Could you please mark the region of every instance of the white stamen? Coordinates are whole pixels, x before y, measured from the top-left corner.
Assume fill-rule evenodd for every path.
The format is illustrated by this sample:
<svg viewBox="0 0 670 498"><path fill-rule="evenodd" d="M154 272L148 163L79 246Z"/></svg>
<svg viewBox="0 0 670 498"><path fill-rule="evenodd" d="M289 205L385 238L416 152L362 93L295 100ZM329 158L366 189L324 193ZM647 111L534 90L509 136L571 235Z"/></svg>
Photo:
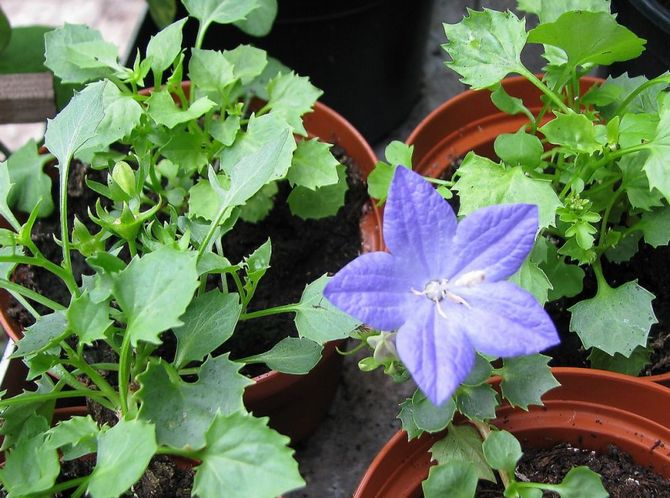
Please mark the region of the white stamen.
<svg viewBox="0 0 670 498"><path fill-rule="evenodd" d="M442 317L446 318L446 314L442 308L440 302L445 298L455 303L466 306L469 310L471 307L465 299L452 291L456 287L472 287L481 283L485 280L485 272L478 270L465 273L452 282L447 279L432 280L427 283L423 291L412 288L411 291L414 295L420 296L424 296L436 304L438 312Z"/></svg>
<svg viewBox="0 0 670 498"><path fill-rule="evenodd" d="M485 279L485 274L482 270L477 270L468 272L458 277L453 283L454 286L460 286L471 287L478 284L482 283Z"/></svg>
<svg viewBox="0 0 670 498"><path fill-rule="evenodd" d="M451 292L446 292L446 297L453 302L466 306L469 310L471 307L467 301L460 296L457 295Z"/></svg>

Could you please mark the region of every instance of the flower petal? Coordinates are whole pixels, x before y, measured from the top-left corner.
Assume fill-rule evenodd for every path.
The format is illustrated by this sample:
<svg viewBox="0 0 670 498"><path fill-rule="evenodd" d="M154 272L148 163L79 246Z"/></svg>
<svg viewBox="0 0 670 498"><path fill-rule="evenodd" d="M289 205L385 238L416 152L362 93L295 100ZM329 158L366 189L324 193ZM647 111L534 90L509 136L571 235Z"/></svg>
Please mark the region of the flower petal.
<svg viewBox="0 0 670 498"><path fill-rule="evenodd" d="M451 240L456 230L457 221L454 213L449 205L426 180L416 173L404 167L397 167L389 192L388 199L384 212L384 222L383 229L384 239L392 254L404 260L407 265L413 265L415 272L420 272L426 281L441 278L450 250Z"/></svg>
<svg viewBox="0 0 670 498"><path fill-rule="evenodd" d="M455 288L453 292L467 301L467 306L450 302L445 309L447 317L453 317L461 326L475 350L483 353L500 357L511 357L538 353L560 342L555 326L549 316L532 295L509 282L497 282L469 287Z"/></svg>
<svg viewBox="0 0 670 498"><path fill-rule="evenodd" d="M474 364L475 353L466 336L461 330L457 322L448 321L438 315L436 305L427 301L416 308L412 317L399 329L396 339L396 346L400 358L408 369L421 391L436 405L440 405L450 397L468 375Z"/></svg>
<svg viewBox="0 0 670 498"><path fill-rule="evenodd" d="M412 312L417 302L426 299L411 292L416 280L409 274L405 266L398 264L397 258L386 252L375 252L361 255L348 264L332 277L324 289L324 295L332 304L368 325L383 330L395 330L401 326Z"/></svg>
<svg viewBox="0 0 670 498"><path fill-rule="evenodd" d="M536 205L526 204L506 204L486 207L475 211L459 222L451 249L457 260L452 260L445 276L450 279L471 271L484 271L487 283L507 278L517 271L532 248L538 228L538 209Z"/></svg>

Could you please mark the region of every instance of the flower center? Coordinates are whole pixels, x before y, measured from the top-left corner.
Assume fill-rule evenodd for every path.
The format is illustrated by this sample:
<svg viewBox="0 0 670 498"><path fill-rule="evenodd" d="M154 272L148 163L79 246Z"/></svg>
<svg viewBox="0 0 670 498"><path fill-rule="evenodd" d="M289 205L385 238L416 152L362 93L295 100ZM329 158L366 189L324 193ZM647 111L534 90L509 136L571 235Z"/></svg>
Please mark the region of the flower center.
<svg viewBox="0 0 670 498"><path fill-rule="evenodd" d="M445 278L437 280L431 280L425 286L423 291L412 289L413 294L423 296L436 303L438 312L442 316L447 318L440 304L441 301L445 299L470 308L469 304L464 298L453 292L454 288L459 287L471 287L482 283L485 279L485 275L483 271L471 271L460 276L452 282Z"/></svg>

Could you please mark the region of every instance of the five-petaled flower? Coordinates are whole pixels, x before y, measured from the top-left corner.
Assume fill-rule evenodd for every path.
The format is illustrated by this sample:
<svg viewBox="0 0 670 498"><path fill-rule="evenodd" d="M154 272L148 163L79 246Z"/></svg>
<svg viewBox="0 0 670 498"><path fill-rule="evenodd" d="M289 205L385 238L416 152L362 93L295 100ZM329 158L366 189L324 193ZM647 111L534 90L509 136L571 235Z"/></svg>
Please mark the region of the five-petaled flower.
<svg viewBox="0 0 670 498"><path fill-rule="evenodd" d="M397 167L385 208L383 231L385 242L390 251L364 254L351 262L334 276L323 293L336 306L370 326L384 330L397 330L396 345L399 356L419 387L434 404L440 405L451 396L472 369L476 351L497 357L510 357L537 353L559 342L554 324L533 296L511 283L504 281L518 270L532 248L538 228L538 211L536 205L520 204L491 206L477 210L458 222L449 204L419 175L403 167Z"/></svg>

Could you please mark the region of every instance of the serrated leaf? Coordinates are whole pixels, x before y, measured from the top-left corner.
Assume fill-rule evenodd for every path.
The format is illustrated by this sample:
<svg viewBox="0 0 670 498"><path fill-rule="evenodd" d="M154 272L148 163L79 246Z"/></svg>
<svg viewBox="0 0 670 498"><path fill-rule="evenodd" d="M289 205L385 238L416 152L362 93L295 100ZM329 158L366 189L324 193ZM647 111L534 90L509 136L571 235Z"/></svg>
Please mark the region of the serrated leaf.
<svg viewBox="0 0 670 498"><path fill-rule="evenodd" d="M610 13L610 0L562 0L558 2L554 0L519 0L518 4L520 9L525 11L537 14L542 23L552 22L559 18L564 12L579 10L593 12L601 12Z"/></svg>
<svg viewBox="0 0 670 498"><path fill-rule="evenodd" d="M290 169L287 177L291 185L299 185L308 189L315 190L320 187L334 184L338 182L338 175L336 167L340 162L330 153L330 145L319 141L318 139L313 139L309 140L304 140L299 142L293 156Z"/></svg>
<svg viewBox="0 0 670 498"><path fill-rule="evenodd" d="M39 202L38 217L47 217L53 212L54 206L51 194L51 178L43 170L44 166L50 159L49 155L39 155L35 140L30 139L27 143L10 155L4 167L8 170L10 182L13 184L8 197L8 205L25 213L31 213Z"/></svg>
<svg viewBox="0 0 670 498"><path fill-rule="evenodd" d="M459 177L453 188L459 192L460 204L459 216L464 216L479 208L497 204L516 203L538 204L539 212L539 224L541 228L555 225L556 209L563 205L549 182L530 178L525 175L522 168L518 167L506 168L485 158L469 153L465 158L458 170Z"/></svg>
<svg viewBox="0 0 670 498"><path fill-rule="evenodd" d="M55 118L47 120L47 127L45 135L45 145L48 149L58 160L59 168L66 167L73 156L88 140L95 136L97 128L104 117L103 106L103 93L105 86L105 82L98 82L89 85L83 90L75 95L68 104Z"/></svg>
<svg viewBox="0 0 670 498"><path fill-rule="evenodd" d="M645 113L637 114L625 113L620 121L619 130L619 138L618 142L622 148L632 147L649 141L654 138L659 119L658 114L651 114Z"/></svg>
<svg viewBox="0 0 670 498"><path fill-rule="evenodd" d="M628 357L637 346L645 346L651 326L657 322L651 303L655 296L632 280L616 288L600 285L595 297L578 302L569 309L571 313L570 330L577 333L586 349L595 347L611 355L618 353Z"/></svg>
<svg viewBox="0 0 670 498"><path fill-rule="evenodd" d="M193 49L191 58L189 64L189 78L197 88L205 91L220 92L227 86L236 81L233 75L233 65L225 56L222 52L213 50Z"/></svg>
<svg viewBox="0 0 670 498"><path fill-rule="evenodd" d="M184 132L180 132L176 131L168 143L163 146L160 150L164 157L183 168L189 175L208 164L208 157L205 149L207 144L204 135Z"/></svg>
<svg viewBox="0 0 670 498"><path fill-rule="evenodd" d="M174 101L168 90L162 90L157 92L153 92L146 102L148 107L147 112L154 121L171 129L179 124L195 120L217 105L206 97L202 97L193 102L187 109L180 108Z"/></svg>
<svg viewBox="0 0 670 498"><path fill-rule="evenodd" d="M620 263L628 261L639 251L639 241L641 240L642 236L641 232L632 232L622 237L614 247L610 247L605 253L607 259L615 263Z"/></svg>
<svg viewBox="0 0 670 498"><path fill-rule="evenodd" d="M649 80L644 76L639 76L631 77L625 73L614 78L608 77L600 88L600 93L610 97L607 102L599 105L603 106L601 112L606 119L612 119L614 114L628 97L642 85ZM658 116L659 111L658 100L659 95L663 92L664 85L652 85L637 94L627 105L625 112L634 114L647 113Z"/></svg>
<svg viewBox="0 0 670 498"><path fill-rule="evenodd" d="M618 165L623 174L623 182L628 199L632 206L647 211L662 205L663 194L659 190L650 188L648 176L643 169L647 154L644 152L640 152L631 154L625 156L619 160Z"/></svg>
<svg viewBox="0 0 670 498"><path fill-rule="evenodd" d="M237 27L247 34L258 37L266 36L270 32L277 14L278 7L277 0L256 0L258 6L248 14L245 19L234 23Z"/></svg>
<svg viewBox="0 0 670 498"><path fill-rule="evenodd" d="M656 129L655 135L647 145L649 153L643 167L643 169L647 175L650 187L656 188L664 195L666 199L670 199L670 175L667 174L667 165L670 158L670 98L665 95L664 100L665 103L660 112L660 119Z"/></svg>
<svg viewBox="0 0 670 498"><path fill-rule="evenodd" d="M113 44L106 42L98 31L83 25L75 25L66 23L63 27L48 32L44 34L45 46L45 65L64 83L84 83L88 81L100 79L113 74L115 70L104 64L95 61L95 56L105 54L116 62L116 48ZM84 48L84 52L76 52L72 50L78 46ZM53 154L54 152L50 147L49 149Z"/></svg>
<svg viewBox="0 0 670 498"><path fill-rule="evenodd" d="M604 370L612 371L634 376L638 376L643 368L650 363L650 359L652 350L645 347L636 347L628 358L618 353L612 356L596 348L592 348L589 358L591 367Z"/></svg>
<svg viewBox="0 0 670 498"><path fill-rule="evenodd" d="M173 328L173 332L177 339L177 350L174 363L178 368L184 366L192 361L200 361L232 336L241 311L239 297L236 293L225 294L215 290L196 297L189 305L185 312L179 319L184 323L181 327Z"/></svg>
<svg viewBox="0 0 670 498"><path fill-rule="evenodd" d="M494 144L495 153L502 161L511 166L520 165L525 166L532 169L540 165L541 160L541 156L544 151L543 145L537 136L526 133L521 129L517 133L509 134L502 134L496 137Z"/></svg>
<svg viewBox="0 0 670 498"><path fill-rule="evenodd" d="M131 487L143 474L157 449L155 430L154 426L141 420L131 420L121 419L115 426L99 435L98 440L98 448L96 464L89 478L87 492L94 498L113 498L119 496ZM132 454L132 458L127 457Z"/></svg>
<svg viewBox="0 0 670 498"><path fill-rule="evenodd" d="M563 257L559 256L557 249L553 244L548 244L547 259L540 266L551 283L552 287L548 290L547 297L547 301L553 301L565 297L574 297L582 291L583 287L584 271L579 266L566 263Z"/></svg>
<svg viewBox="0 0 670 498"><path fill-rule="evenodd" d="M525 20L517 18L512 12L499 12L485 9L481 12L468 10L468 15L458 24L444 24L444 30L449 42L441 46L448 53L452 60L445 64L462 76L461 81L475 89L482 89L497 83L509 74L525 69L519 57L526 42Z"/></svg>
<svg viewBox="0 0 670 498"><path fill-rule="evenodd" d="M446 428L452 421L456 411L456 403L452 397L439 406L435 406L420 390L416 390L411 399L411 406L408 407L411 411L414 422L419 430L434 433L439 432Z"/></svg>
<svg viewBox="0 0 670 498"><path fill-rule="evenodd" d="M245 387L254 382L238 372L241 365L228 360L228 353L214 358L208 358L200 368L197 382L184 382L173 367L161 360L151 363L145 372L138 376L141 387L137 394L138 398L142 400L139 417L156 425L156 437L159 444L179 448L201 449L205 444L205 434L217 415L229 415L244 409L242 398Z"/></svg>
<svg viewBox="0 0 670 498"><path fill-rule="evenodd" d="M164 28L150 39L147 45L146 52L146 57L151 61L151 69L155 72L159 73L164 71L170 67L181 51L182 41L182 29L187 19L185 18L177 21Z"/></svg>
<svg viewBox="0 0 670 498"><path fill-rule="evenodd" d="M323 92L310 83L309 78L298 76L295 73L291 72L287 74L281 74L271 79L267 86L268 98L267 107L275 114L281 117L290 125L294 132L303 136L308 136L302 121L302 115L310 111Z"/></svg>
<svg viewBox="0 0 670 498"><path fill-rule="evenodd" d="M297 463L292 457L294 451L288 447L289 438L279 434L267 426L268 418L257 418L239 413L226 416L217 416L206 434L207 445L201 453L202 462L197 468L194 482L193 493L202 496L235 496L241 498L253 498L275 496L305 485L299 473Z"/></svg>
<svg viewBox="0 0 670 498"><path fill-rule="evenodd" d="M205 27L212 23L228 24L245 19L246 15L257 8L257 0L182 0L182 2L191 16L199 20L201 25Z"/></svg>
<svg viewBox="0 0 670 498"><path fill-rule="evenodd" d="M95 453L97 449L97 437L100 431L96 422L88 415L84 417L79 416L60 422L57 425L48 431L46 443L50 448L57 449L61 449L64 460L72 460L91 453Z"/></svg>
<svg viewBox="0 0 670 498"><path fill-rule="evenodd" d="M265 363L269 368L286 374L301 375L307 374L320 361L323 347L319 344L309 339L303 338L286 337L266 352L256 355L244 358L244 363Z"/></svg>
<svg viewBox="0 0 670 498"><path fill-rule="evenodd" d="M457 392L456 400L458 411L470 419L475 420L481 420L492 419L496 416L495 411L498 404L496 391L488 384L483 384L476 386L461 386Z"/></svg>
<svg viewBox="0 0 670 498"><path fill-rule="evenodd" d="M527 258L516 273L511 276L509 280L532 294L540 305L544 305L548 300L548 293L552 288L552 284L548 277L540 267L534 262Z"/></svg>
<svg viewBox="0 0 670 498"><path fill-rule="evenodd" d="M19 357L31 355L36 353L52 344L66 332L67 326L67 321L65 315L61 312L55 312L40 317L32 326L25 328L23 337L17 344L17 349L13 356Z"/></svg>
<svg viewBox="0 0 670 498"><path fill-rule="evenodd" d="M659 246L666 245L670 242L670 206L664 206L642 214L641 219L637 226L642 232L645 240L648 244L655 248Z"/></svg>
<svg viewBox="0 0 670 498"><path fill-rule="evenodd" d="M632 59L640 55L644 49L645 40L640 38L623 26L618 24L611 14L603 12L591 12L580 10L565 12L553 22L544 22L528 33L528 43L540 43L558 47L566 53L569 68L573 68L587 64L609 65L615 62Z"/></svg>
<svg viewBox="0 0 670 498"><path fill-rule="evenodd" d="M488 360L481 354L477 353L475 357L475 363L468 376L463 382L463 385L468 386L477 386L487 381L491 375L493 368Z"/></svg>
<svg viewBox="0 0 670 498"><path fill-rule="evenodd" d="M523 455L519 441L509 432L502 430L493 430L484 441L482 447L486 460L492 468L505 471L513 475L516 468L516 464Z"/></svg>
<svg viewBox="0 0 670 498"><path fill-rule="evenodd" d="M0 480L9 497L24 497L37 494L41 495L53 486L60 471L60 466L57 451L44 443L45 435L39 434L32 437L21 439L16 445L13 450L7 454L4 466L0 471Z"/></svg>
<svg viewBox="0 0 670 498"><path fill-rule="evenodd" d="M243 85L247 85L254 79L262 74L264 69L268 63L268 58L265 51L249 45L238 45L235 49L223 51L223 53L227 60L233 64L233 71L235 79L240 79Z"/></svg>
<svg viewBox="0 0 670 498"><path fill-rule="evenodd" d="M295 310L295 324L300 336L310 339L320 344L330 341L348 337L361 323L332 305L323 295L323 290L329 279L328 275L323 275L306 287Z"/></svg>
<svg viewBox="0 0 670 498"><path fill-rule="evenodd" d="M332 185L322 187L312 190L300 186L296 186L289 195L287 199L291 213L303 219L319 219L336 215L340 208L344 205L345 199L345 195L348 189L346 169L343 165L339 164L336 167L338 178L338 182Z"/></svg>
<svg viewBox="0 0 670 498"><path fill-rule="evenodd" d="M469 425L450 425L448 430L446 436L434 444L430 449L432 455L432 459L443 465L449 465L454 462L464 461L471 463L474 467L479 478L493 482L496 480L495 475L485 459L482 448L482 439L476 429Z"/></svg>
<svg viewBox="0 0 670 498"><path fill-rule="evenodd" d="M550 358L544 355L537 354L503 360L503 369L499 372L502 378L501 385L502 395L514 406L527 410L529 405L542 405L541 397L549 390L559 385L547 364Z"/></svg>
<svg viewBox="0 0 670 498"><path fill-rule="evenodd" d="M412 163L412 158L414 147L413 145L409 145L399 141L395 140L386 145L384 155L389 164L394 166L401 165L411 169Z"/></svg>
<svg viewBox="0 0 670 498"><path fill-rule="evenodd" d="M88 292L84 292L80 296L73 298L68 309L65 311L68 322L68 327L72 329L77 335L83 344L92 344L94 341L105 338L105 332L113 323L109 316L110 308L108 302L94 302Z"/></svg>
<svg viewBox="0 0 670 498"><path fill-rule="evenodd" d="M401 421L401 428L408 434L408 440L414 439L420 436L423 432L415 423L413 415L413 405L412 398L408 398L403 402L399 404L400 408L400 411L396 417Z"/></svg>
<svg viewBox="0 0 670 498"><path fill-rule="evenodd" d="M560 484L556 487L555 491L558 492L561 498L582 498L586 496L590 498L606 498L610 496L602 484L601 476L583 465L572 469L567 473Z"/></svg>
<svg viewBox="0 0 670 498"><path fill-rule="evenodd" d="M235 115L229 115L223 120L214 118L206 121L206 130L212 137L226 146L232 145L236 138L237 134L240 129L240 117Z"/></svg>
<svg viewBox="0 0 670 498"><path fill-rule="evenodd" d="M602 149L604 144L599 141L597 135L597 131L594 125L585 115L572 113L573 114L557 114L555 118L539 129L550 143L563 147L575 153L580 153L591 154Z"/></svg>
<svg viewBox="0 0 670 498"><path fill-rule="evenodd" d="M441 498L445 497L454 498L471 498L475 496L478 480L476 471L473 465L466 461L454 461L447 465L439 465L430 467L428 478L422 482L422 489L424 498Z"/></svg>
<svg viewBox="0 0 670 498"><path fill-rule="evenodd" d="M124 270L114 276L113 292L128 324L125 333L130 335L132 345L136 346L140 340L160 345L159 333L182 324L179 318L186 310L198 285L198 275L196 267L196 254L191 252L180 252L171 248L165 247L159 250L132 260Z"/></svg>
<svg viewBox="0 0 670 498"><path fill-rule="evenodd" d="M264 219L270 212L274 206L274 199L279 190L276 182L272 182L265 185L244 204L240 210L240 218L251 223L257 223Z"/></svg>

